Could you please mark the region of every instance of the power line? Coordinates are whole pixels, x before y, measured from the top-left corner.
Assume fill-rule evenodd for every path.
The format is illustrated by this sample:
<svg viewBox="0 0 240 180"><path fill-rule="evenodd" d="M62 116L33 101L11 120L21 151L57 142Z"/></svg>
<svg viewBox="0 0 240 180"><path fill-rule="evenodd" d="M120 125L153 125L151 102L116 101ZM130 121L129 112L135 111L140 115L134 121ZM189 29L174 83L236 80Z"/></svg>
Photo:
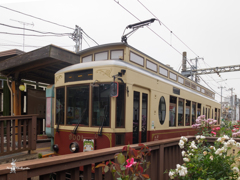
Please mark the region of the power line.
<svg viewBox="0 0 240 180"><path fill-rule="evenodd" d="M179 51L169 43L157 33L149 27L146 27L161 39L167 44L171 47L182 56L182 53ZM142 21L138 18L132 13L119 3L119 1L115 0L114 1L126 11L134 17L139 21ZM186 59L186 60L191 67L192 67L189 61Z"/></svg>
<svg viewBox="0 0 240 180"><path fill-rule="evenodd" d="M29 34L25 34L25 36L29 36L42 37L54 37L52 36L59 37L67 36L70 34L60 34L46 35L41 35ZM0 32L0 34L4 34L15 35L21 35L21 36L24 34L18 33L14 33L4 32Z"/></svg>
<svg viewBox="0 0 240 180"><path fill-rule="evenodd" d="M82 31L87 37L93 41L94 41L98 46L99 44L87 34L86 33L83 29Z"/></svg>
<svg viewBox="0 0 240 180"><path fill-rule="evenodd" d="M6 46L13 46L20 47L23 45L15 44L0 44L0 46L3 46L1 47ZM27 47L43 47L41 46L27 45L26 45L24 46ZM70 46L60 46L63 47L73 47L69 45Z"/></svg>
<svg viewBox="0 0 240 180"><path fill-rule="evenodd" d="M40 18L39 18L35 16L20 12L21 11L14 10L4 6L0 5L0 7L7 9L11 11L25 15L39 20L47 22L53 24L63 27L73 30L74 30L74 28L68 27L64 25L63 25L53 22Z"/></svg>
<svg viewBox="0 0 240 180"><path fill-rule="evenodd" d="M39 20L53 24L59 26L67 28L73 30L74 30L76 29L63 25L50 21L44 19L31 15L18 11L1 5L0 6L1 7L11 11L25 15ZM84 34L98 45L99 45L95 40L90 37L87 33L82 30L82 31Z"/></svg>
<svg viewBox="0 0 240 180"><path fill-rule="evenodd" d="M161 24L170 31L171 35L172 34L181 42L192 52L197 56L199 56L185 43L174 33L173 32L173 31L168 28L163 22L159 20L160 19L156 17L144 4L139 1L141 0L137 0L143 7L157 19L158 19Z"/></svg>
<svg viewBox="0 0 240 180"><path fill-rule="evenodd" d="M0 24L0 25L12 28L19 29L24 30L22 29L35 32L43 34L65 34L69 35L72 33L60 33L48 32L44 32L31 29L19 27L17 26L13 26L1 23Z"/></svg>

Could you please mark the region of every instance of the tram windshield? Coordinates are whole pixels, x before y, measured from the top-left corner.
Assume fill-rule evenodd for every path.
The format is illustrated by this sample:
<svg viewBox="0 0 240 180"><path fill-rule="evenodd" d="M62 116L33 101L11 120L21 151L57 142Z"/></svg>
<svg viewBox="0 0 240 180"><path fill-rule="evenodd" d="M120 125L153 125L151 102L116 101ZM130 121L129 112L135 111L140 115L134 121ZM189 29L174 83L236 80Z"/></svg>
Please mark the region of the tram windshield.
<svg viewBox="0 0 240 180"><path fill-rule="evenodd" d="M56 107L60 107L60 103L62 108L58 111L56 111L56 115L57 119L61 119L56 121L57 124L76 125L78 124L82 126L98 126L110 127L110 118L111 104L110 87L110 83L101 83L92 85L88 84L81 84L70 86L57 88L56 92L58 97ZM125 89L125 85L120 83L119 90L120 88L119 97L116 97L116 127L120 128L124 126L125 102L124 93ZM66 100L64 100L65 92L66 89ZM66 120L64 124L64 115ZM67 107L65 109L64 103Z"/></svg>
<svg viewBox="0 0 240 180"><path fill-rule="evenodd" d="M79 123L85 125L89 125L89 116L88 112L89 106L89 86L87 85L77 85L79 86L67 87L67 124L77 124Z"/></svg>

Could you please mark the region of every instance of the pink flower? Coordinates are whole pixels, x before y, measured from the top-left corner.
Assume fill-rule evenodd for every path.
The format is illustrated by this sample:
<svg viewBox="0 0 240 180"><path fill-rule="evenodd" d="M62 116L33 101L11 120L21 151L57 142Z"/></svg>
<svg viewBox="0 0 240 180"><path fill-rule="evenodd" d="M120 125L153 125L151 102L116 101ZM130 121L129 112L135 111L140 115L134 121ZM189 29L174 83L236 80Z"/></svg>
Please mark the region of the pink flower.
<svg viewBox="0 0 240 180"><path fill-rule="evenodd" d="M212 131L210 132L215 135L216 135L216 132Z"/></svg>
<svg viewBox="0 0 240 180"><path fill-rule="evenodd" d="M134 158L131 158L131 160L129 159L126 160L127 164L127 165L124 167L129 168L133 165L137 163L138 162L134 162Z"/></svg>
<svg viewBox="0 0 240 180"><path fill-rule="evenodd" d="M220 127L216 127L216 130L220 130Z"/></svg>

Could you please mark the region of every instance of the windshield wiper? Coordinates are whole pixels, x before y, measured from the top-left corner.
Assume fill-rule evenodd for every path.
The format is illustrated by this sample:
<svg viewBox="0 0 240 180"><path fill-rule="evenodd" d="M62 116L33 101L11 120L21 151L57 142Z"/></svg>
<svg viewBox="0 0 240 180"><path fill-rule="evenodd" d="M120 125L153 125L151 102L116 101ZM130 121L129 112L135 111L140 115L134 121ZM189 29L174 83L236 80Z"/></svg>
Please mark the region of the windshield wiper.
<svg viewBox="0 0 240 180"><path fill-rule="evenodd" d="M106 119L106 112L107 110L105 105L104 109L103 114L104 112L104 117L102 121L102 125L99 127L98 134L100 136L102 136L102 131L105 119Z"/></svg>
<svg viewBox="0 0 240 180"><path fill-rule="evenodd" d="M79 121L78 120L78 124L77 124L72 132L74 134L76 134L78 127L82 120L84 113L85 115L86 109L86 107L83 111Z"/></svg>

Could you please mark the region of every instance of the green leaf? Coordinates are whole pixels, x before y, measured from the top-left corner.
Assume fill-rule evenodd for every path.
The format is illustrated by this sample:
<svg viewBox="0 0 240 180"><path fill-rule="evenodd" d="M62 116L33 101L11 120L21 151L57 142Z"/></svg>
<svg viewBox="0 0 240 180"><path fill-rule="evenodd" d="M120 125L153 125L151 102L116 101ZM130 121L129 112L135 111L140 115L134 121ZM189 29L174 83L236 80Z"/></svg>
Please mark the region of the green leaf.
<svg viewBox="0 0 240 180"><path fill-rule="evenodd" d="M126 167L122 166L121 169L123 171L127 170L126 169Z"/></svg>
<svg viewBox="0 0 240 180"><path fill-rule="evenodd" d="M124 155L121 153L119 153L117 157L117 160L119 164L123 165L124 164L126 160Z"/></svg>
<svg viewBox="0 0 240 180"><path fill-rule="evenodd" d="M106 167L105 165L104 170L105 173L109 171L109 167L107 165Z"/></svg>

